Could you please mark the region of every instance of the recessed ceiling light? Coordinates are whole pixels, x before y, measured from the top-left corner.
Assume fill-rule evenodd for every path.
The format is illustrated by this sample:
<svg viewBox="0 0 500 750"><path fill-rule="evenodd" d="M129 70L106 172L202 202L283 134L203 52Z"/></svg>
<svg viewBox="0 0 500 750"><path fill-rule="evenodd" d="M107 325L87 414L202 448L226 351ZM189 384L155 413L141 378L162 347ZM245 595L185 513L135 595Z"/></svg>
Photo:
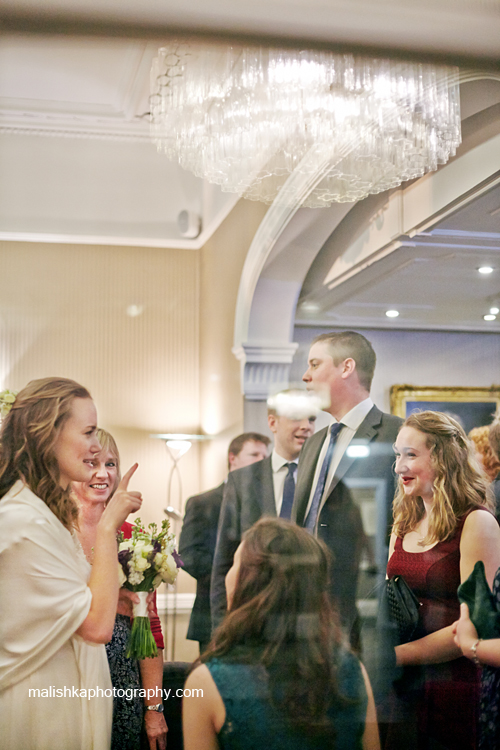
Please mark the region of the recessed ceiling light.
<svg viewBox="0 0 500 750"><path fill-rule="evenodd" d="M494 269L492 267L488 266L482 266L477 269L479 273L486 275L492 273Z"/></svg>
<svg viewBox="0 0 500 750"><path fill-rule="evenodd" d="M399 311L393 309L391 310L387 310L386 313L385 313L387 317L391 318L395 318L399 316Z"/></svg>
<svg viewBox="0 0 500 750"><path fill-rule="evenodd" d="M500 309L497 307L491 307L489 312L493 315L497 315L500 311Z"/></svg>
<svg viewBox="0 0 500 750"><path fill-rule="evenodd" d="M492 314L486 314L482 317L486 321L492 321L496 320L496 315Z"/></svg>
<svg viewBox="0 0 500 750"><path fill-rule="evenodd" d="M144 307L141 305L136 304L132 304L126 307L126 314L130 317L136 317L142 314Z"/></svg>
<svg viewBox="0 0 500 750"><path fill-rule="evenodd" d="M305 302L301 304L302 311L303 310L309 312L316 312L320 309L318 304L313 302Z"/></svg>

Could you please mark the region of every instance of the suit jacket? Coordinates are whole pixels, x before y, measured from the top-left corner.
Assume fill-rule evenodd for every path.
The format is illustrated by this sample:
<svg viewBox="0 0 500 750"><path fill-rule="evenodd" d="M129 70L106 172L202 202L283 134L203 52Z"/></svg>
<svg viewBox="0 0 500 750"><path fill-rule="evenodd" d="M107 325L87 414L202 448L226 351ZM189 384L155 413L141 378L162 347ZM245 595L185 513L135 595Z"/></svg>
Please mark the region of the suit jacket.
<svg viewBox="0 0 500 750"><path fill-rule="evenodd" d="M183 525L179 541L179 553L183 561L185 570L197 580L197 592L190 619L187 638L204 642L209 640L211 635L210 600L210 586L213 558L216 544L219 515L223 497L224 483L216 488L188 499Z"/></svg>
<svg viewBox="0 0 500 750"><path fill-rule="evenodd" d="M276 516L271 456L249 466L230 472L224 492L224 497L220 515L217 542L212 573L211 590L211 608L213 629L219 624L226 611L225 577L232 564L234 554L241 541L242 534L263 516Z"/></svg>
<svg viewBox="0 0 500 750"><path fill-rule="evenodd" d="M385 513L387 526L391 523L395 481L393 469L394 455L392 447L402 422L400 418L382 412L374 405L358 429L350 445L368 445L370 450L369 456L353 458L344 453L331 484L321 503L318 513L316 531L318 538L322 539L333 553L331 576L331 594L338 608L342 624L349 631L357 615L356 602L356 591L363 532L359 510L353 500L345 479L382 479L385 483ZM302 449L298 466L297 484L292 517L300 525L304 525L306 512L317 463L328 428L324 428L307 440Z"/></svg>

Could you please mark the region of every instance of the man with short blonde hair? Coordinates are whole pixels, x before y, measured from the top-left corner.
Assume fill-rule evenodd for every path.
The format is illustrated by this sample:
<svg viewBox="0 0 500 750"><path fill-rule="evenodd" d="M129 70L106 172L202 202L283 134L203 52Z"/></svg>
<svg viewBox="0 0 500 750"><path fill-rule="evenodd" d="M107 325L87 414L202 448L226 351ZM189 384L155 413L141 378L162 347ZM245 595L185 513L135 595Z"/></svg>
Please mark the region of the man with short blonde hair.
<svg viewBox="0 0 500 750"><path fill-rule="evenodd" d="M292 511L297 471L298 457L305 442L314 432L315 414L314 409L309 413L293 414L293 410L289 417L279 413L272 406L268 411L268 426L274 436L274 447L271 455L262 462L233 472L229 475L225 490L220 516L218 533L212 573L211 598L212 628L216 627L224 616L226 609L225 577L232 565L234 554L241 541L243 533L263 516L278 516L289 519ZM293 401L293 392L288 392Z"/></svg>

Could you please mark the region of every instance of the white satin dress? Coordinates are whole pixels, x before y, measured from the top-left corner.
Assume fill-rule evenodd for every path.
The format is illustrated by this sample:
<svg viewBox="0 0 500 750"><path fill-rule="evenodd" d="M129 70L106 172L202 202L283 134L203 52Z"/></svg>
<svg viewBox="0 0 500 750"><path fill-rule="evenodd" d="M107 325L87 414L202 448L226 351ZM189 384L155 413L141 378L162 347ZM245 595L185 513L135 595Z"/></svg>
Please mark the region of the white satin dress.
<svg viewBox="0 0 500 750"><path fill-rule="evenodd" d="M112 715L112 687L104 645L90 643L75 634L89 612L92 596L87 584L91 570L74 536L60 522L48 507L19 480L0 502L0 750L108 750L110 746ZM103 694L89 699L81 690L101 688ZM42 697L42 691L48 691L48 697ZM65 689L66 695L58 696Z"/></svg>

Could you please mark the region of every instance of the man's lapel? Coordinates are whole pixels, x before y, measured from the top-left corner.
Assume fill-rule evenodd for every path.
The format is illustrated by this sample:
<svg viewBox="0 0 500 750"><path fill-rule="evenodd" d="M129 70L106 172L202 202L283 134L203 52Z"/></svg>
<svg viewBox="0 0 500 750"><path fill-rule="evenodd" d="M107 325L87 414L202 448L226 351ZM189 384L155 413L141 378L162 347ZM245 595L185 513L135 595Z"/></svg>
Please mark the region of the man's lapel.
<svg viewBox="0 0 500 750"><path fill-rule="evenodd" d="M296 521L300 526L303 523L313 481L317 463L328 429L324 428L312 436L306 441L299 457L299 466L297 478L297 484L295 493L294 504L292 511L292 520Z"/></svg>
<svg viewBox="0 0 500 750"><path fill-rule="evenodd" d="M339 482L340 482L356 460L356 456L352 455L348 455L348 449L352 446L361 445L365 445L372 441L377 435L379 431L382 418L382 412L374 405L361 424L350 443L341 460L326 494L325 494L319 510L318 515L326 500L332 493Z"/></svg>
<svg viewBox="0 0 500 750"><path fill-rule="evenodd" d="M272 460L270 456L259 463L261 470L261 482L257 484L260 485L260 497L256 497L256 502L262 506L262 515L271 516L276 516L276 505L274 493L272 466Z"/></svg>

